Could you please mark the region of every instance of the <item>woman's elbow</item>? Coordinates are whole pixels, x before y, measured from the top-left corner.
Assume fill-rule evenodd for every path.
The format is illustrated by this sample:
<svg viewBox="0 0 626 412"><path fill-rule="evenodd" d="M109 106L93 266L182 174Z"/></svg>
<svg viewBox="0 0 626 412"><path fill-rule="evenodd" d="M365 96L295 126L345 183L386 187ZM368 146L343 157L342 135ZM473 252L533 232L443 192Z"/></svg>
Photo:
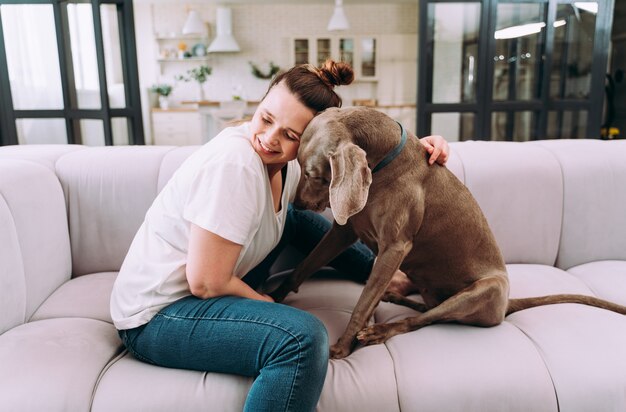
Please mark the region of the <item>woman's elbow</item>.
<svg viewBox="0 0 626 412"><path fill-rule="evenodd" d="M197 280L190 279L188 278L188 282L190 291L192 295L198 298L203 299L207 299L224 295L223 289L223 285L212 282L209 283Z"/></svg>

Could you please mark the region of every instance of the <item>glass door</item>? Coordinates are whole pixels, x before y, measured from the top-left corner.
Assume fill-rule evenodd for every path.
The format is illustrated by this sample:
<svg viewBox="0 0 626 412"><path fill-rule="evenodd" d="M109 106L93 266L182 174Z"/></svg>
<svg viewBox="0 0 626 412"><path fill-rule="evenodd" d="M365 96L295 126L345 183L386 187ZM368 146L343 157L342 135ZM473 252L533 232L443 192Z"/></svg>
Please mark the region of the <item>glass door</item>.
<svg viewBox="0 0 626 412"><path fill-rule="evenodd" d="M607 65L613 1L578 2L571 0L515 0L457 1L430 0L420 5L420 70L418 76L418 108L417 129L419 135L441 134L450 140L480 139L518 141L552 138L596 138L600 136L605 72Z"/></svg>

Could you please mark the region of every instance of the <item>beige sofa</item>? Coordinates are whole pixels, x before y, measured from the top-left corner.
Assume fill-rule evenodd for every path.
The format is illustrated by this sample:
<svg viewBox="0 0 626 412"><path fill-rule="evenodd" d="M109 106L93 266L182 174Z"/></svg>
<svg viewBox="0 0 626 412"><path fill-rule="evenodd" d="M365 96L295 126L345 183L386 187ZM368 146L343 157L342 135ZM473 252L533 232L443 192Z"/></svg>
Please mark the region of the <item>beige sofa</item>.
<svg viewBox="0 0 626 412"><path fill-rule="evenodd" d="M252 380L243 377L154 367L137 361L125 351L111 322L108 306L111 287L132 238L153 198L178 166L196 147L147 147L17 146L0 148L0 411L239 411ZM435 325L390 339L386 344L359 348L345 360L331 361L319 406L319 411L626 411L626 316L579 305L569 304L531 309L511 315L499 327L481 328L457 325ZM485 212L508 263L513 298L562 292L596 295L626 305L626 141L569 141L523 143L469 142L453 144L449 168L469 187ZM332 341L339 337L363 286L347 280L319 277L306 282L299 294L289 296L288 303L316 314L326 325ZM375 312L376 323L406 316L410 310L383 303ZM297 259L292 252L281 263Z"/></svg>

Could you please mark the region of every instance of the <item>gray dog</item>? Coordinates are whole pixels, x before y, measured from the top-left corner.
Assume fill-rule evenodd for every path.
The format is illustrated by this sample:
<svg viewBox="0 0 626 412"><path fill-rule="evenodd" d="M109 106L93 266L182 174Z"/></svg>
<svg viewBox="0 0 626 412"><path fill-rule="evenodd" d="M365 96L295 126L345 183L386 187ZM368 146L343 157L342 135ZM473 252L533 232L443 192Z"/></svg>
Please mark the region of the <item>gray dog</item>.
<svg viewBox="0 0 626 412"><path fill-rule="evenodd" d="M559 295L522 299L509 299L509 284L504 260L481 209L466 187L447 168L437 165L428 166L426 150L415 136L385 114L369 108L327 109L312 120L302 136L298 158L303 170L295 201L297 207L321 211L330 205L335 221L332 228L311 253L271 295L278 303L291 291L296 291L303 281L360 238L377 256L371 273L344 333L331 348L331 358L342 358L350 354L357 341L364 345L381 343L395 335L414 330L436 322L452 322L487 327L500 324L508 314L531 307L559 303L581 303L626 314L626 307L592 297L580 295ZM421 313L397 322L364 327L381 299L410 307ZM405 272L423 299L423 304L394 293L384 293L398 268Z"/></svg>

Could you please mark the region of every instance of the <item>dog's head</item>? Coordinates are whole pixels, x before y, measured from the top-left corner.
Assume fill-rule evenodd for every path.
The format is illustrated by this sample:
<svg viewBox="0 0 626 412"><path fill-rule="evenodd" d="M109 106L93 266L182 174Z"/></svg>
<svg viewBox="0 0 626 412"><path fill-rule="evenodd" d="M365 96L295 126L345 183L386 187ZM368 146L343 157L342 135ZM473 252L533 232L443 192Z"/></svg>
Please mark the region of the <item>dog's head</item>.
<svg viewBox="0 0 626 412"><path fill-rule="evenodd" d="M302 174L294 203L296 207L320 211L330 206L335 220L339 225L344 225L350 217L362 210L366 203L372 178L365 151L353 143L353 136L346 124L342 120L342 112L338 109L328 109L313 119L306 128L302 136L298 155L298 159L302 170Z"/></svg>

